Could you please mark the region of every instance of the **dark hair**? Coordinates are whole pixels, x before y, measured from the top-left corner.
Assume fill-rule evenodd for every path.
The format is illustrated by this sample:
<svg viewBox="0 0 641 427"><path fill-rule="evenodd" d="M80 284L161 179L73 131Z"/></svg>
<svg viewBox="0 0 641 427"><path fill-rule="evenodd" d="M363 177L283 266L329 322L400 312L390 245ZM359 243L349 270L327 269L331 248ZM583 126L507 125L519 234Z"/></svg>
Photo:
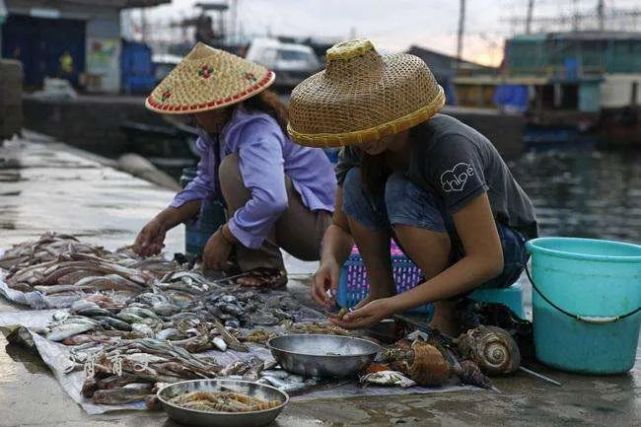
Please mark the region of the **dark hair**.
<svg viewBox="0 0 641 427"><path fill-rule="evenodd" d="M276 93L270 90L266 90L242 102L246 108L263 112L273 117L277 121L283 132L287 135L288 109L286 105L281 101Z"/></svg>
<svg viewBox="0 0 641 427"><path fill-rule="evenodd" d="M370 155L363 151L362 154L360 166L361 170L361 180L366 190L373 195L379 195L384 194L385 184L392 171L386 164L385 159L385 152L377 155Z"/></svg>

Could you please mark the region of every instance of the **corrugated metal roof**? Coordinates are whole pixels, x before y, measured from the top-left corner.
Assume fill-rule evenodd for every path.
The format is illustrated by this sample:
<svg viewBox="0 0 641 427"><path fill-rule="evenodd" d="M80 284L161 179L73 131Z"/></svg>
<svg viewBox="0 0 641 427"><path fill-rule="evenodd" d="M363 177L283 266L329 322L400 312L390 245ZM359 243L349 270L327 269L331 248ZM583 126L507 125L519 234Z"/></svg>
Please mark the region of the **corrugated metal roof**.
<svg viewBox="0 0 641 427"><path fill-rule="evenodd" d="M504 76L477 76L473 77L457 77L453 80L455 84L474 85L493 85L510 84L533 85L542 85L547 84L550 80L546 77L530 76L512 76L508 77Z"/></svg>
<svg viewBox="0 0 641 427"><path fill-rule="evenodd" d="M535 34L520 34L513 37L509 40L528 41L541 41L546 39L548 34L544 33L537 33Z"/></svg>
<svg viewBox="0 0 641 427"><path fill-rule="evenodd" d="M571 32L544 33L530 34L518 34L509 40L524 41L541 41L547 39L576 40L641 40L641 32L617 31L575 31Z"/></svg>
<svg viewBox="0 0 641 427"><path fill-rule="evenodd" d="M156 6L162 4L171 3L171 0L60 0L61 2L66 3L83 4L88 5L105 6L109 6L120 9L131 8L145 7L149 7Z"/></svg>
<svg viewBox="0 0 641 427"><path fill-rule="evenodd" d="M408 53L419 57L428 65L437 78L450 76L455 74L457 70L457 61L456 57L417 46L413 45L406 53ZM495 72L497 68L480 64L465 60L461 60L459 70L469 72Z"/></svg>
<svg viewBox="0 0 641 427"><path fill-rule="evenodd" d="M551 33L547 36L550 38L572 40L641 40L641 32L615 31L580 31L576 32Z"/></svg>

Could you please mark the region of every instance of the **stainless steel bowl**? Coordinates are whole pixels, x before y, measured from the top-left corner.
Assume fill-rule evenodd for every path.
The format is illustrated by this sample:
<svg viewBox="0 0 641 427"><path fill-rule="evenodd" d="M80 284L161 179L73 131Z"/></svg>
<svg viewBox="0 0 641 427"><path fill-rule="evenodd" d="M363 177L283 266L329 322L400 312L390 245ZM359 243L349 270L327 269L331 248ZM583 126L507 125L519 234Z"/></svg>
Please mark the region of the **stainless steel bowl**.
<svg viewBox="0 0 641 427"><path fill-rule="evenodd" d="M282 368L290 372L306 376L339 377L345 377L353 375L373 360L380 348L378 344L361 338L346 336L310 334L293 334L273 338L268 341L267 345L276 360Z"/></svg>
<svg viewBox="0 0 641 427"><path fill-rule="evenodd" d="M171 384L158 391L157 395L169 417L179 423L186 425L214 427L255 427L267 425L276 418L289 401L289 395L273 387L249 381L212 379L210 380L200 380L184 381ZM185 393L196 391L204 391L215 392L224 390L237 392L265 400L277 400L282 403L278 406L269 410L236 413L222 412L212 412L187 409L170 403L169 399Z"/></svg>

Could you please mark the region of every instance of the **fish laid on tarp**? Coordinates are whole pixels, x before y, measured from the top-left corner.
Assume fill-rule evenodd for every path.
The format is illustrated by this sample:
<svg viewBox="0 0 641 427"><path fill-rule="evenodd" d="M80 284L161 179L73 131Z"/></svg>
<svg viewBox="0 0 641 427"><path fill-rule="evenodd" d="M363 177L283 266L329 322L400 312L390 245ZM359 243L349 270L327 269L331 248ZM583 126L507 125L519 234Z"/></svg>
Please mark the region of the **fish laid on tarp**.
<svg viewBox="0 0 641 427"><path fill-rule="evenodd" d="M404 388L411 387L417 385L416 382L408 378L401 373L397 371L378 371L380 372L371 373L364 376L360 379L361 383L366 383L378 385L393 386L399 386Z"/></svg>
<svg viewBox="0 0 641 427"><path fill-rule="evenodd" d="M138 293L160 277L165 276L168 271L176 272L182 268L177 263L164 260L160 257L144 259L129 251L121 251L111 252L101 247L81 242L73 236L45 232L38 241L20 243L6 251L0 260L0 268L7 270L5 279L9 287L25 292L38 291L46 295L70 295L78 292L109 291L113 290L132 293Z"/></svg>
<svg viewBox="0 0 641 427"><path fill-rule="evenodd" d="M285 371L263 371L258 382L261 383L271 385L286 393L292 393L299 392L307 388L315 386L320 383L320 379L315 377L307 378L297 375L288 373Z"/></svg>
<svg viewBox="0 0 641 427"><path fill-rule="evenodd" d="M150 394L154 384L144 383L132 383L119 388L96 390L91 397L92 402L95 404L121 404L134 402L143 400Z"/></svg>
<svg viewBox="0 0 641 427"><path fill-rule="evenodd" d="M51 328L50 332L46 334L46 338L52 341L62 341L70 337L95 329L98 325L98 323L90 319L81 317L70 317L62 323Z"/></svg>
<svg viewBox="0 0 641 427"><path fill-rule="evenodd" d="M0 260L0 268L8 270L12 272L23 269L27 267L55 260L63 253L72 253L70 252L95 254L100 256L107 252L103 248L79 242L74 236L67 235L48 232L44 234L36 241L24 242L13 246L4 253Z"/></svg>

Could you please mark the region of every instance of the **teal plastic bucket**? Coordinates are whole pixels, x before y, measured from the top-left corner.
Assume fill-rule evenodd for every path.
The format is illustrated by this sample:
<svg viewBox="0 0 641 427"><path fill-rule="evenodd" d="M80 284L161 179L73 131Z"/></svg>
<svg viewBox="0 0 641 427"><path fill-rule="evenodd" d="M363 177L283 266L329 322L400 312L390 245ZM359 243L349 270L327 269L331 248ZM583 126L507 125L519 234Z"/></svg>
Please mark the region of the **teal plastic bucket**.
<svg viewBox="0 0 641 427"><path fill-rule="evenodd" d="M614 374L628 372L634 366L641 322L641 246L627 243L590 239L549 237L535 239L527 242L527 248L531 255L533 294L533 316L534 340L537 358L546 365L571 372L591 374Z"/></svg>

